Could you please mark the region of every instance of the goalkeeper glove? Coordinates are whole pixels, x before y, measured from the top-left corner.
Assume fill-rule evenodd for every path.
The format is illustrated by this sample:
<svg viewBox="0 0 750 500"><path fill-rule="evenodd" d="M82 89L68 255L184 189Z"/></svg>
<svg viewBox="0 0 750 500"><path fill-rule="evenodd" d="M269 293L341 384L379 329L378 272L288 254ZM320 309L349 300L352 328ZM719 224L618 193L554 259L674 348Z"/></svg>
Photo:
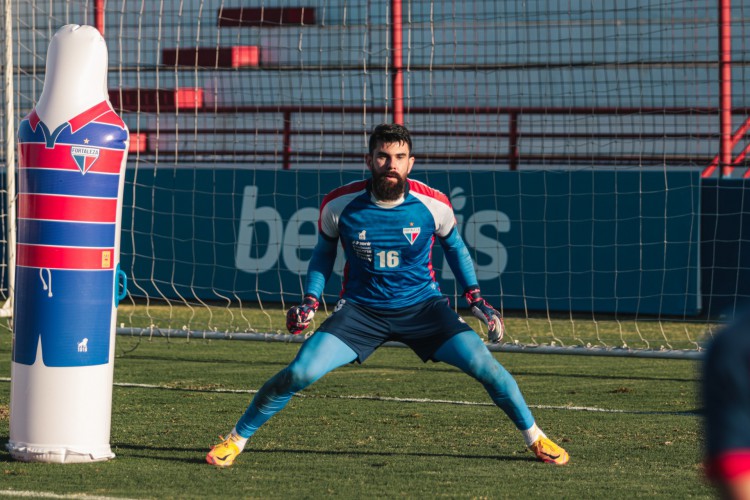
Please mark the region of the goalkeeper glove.
<svg viewBox="0 0 750 500"><path fill-rule="evenodd" d="M489 339L492 343L496 343L500 341L504 334L504 324L500 312L491 306L486 300L481 297L480 289L477 287L470 287L465 292L465 297L474 316L475 316L488 326L488 335Z"/></svg>
<svg viewBox="0 0 750 500"><path fill-rule="evenodd" d="M319 306L319 301L314 295L305 295L302 304L291 308L287 313L287 328L289 332L295 335L300 333L308 327L313 317Z"/></svg>

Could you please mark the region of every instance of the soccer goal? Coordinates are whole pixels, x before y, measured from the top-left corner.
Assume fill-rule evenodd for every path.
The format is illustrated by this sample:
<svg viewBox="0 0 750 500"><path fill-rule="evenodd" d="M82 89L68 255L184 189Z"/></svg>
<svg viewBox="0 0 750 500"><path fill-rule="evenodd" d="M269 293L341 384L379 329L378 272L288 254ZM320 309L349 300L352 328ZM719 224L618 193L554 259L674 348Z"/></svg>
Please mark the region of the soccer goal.
<svg viewBox="0 0 750 500"><path fill-rule="evenodd" d="M727 0L718 7L695 1L572 2L471 0L467 2L354 1L298 3L280 0L255 3L201 0L138 2L87 0L43 3L5 0L4 164L8 173L3 191L1 293L12 300L14 231L14 127L34 106L43 86L47 45L56 30L67 23L95 25L104 35L109 51L109 98L131 130L122 228L121 267L128 276L128 296L119 306L118 334L290 340L284 329L284 310L299 301L317 228L317 208L328 190L367 175L363 161L369 131L380 122L401 121L413 132L416 163L412 175L449 195L462 235L474 257L483 294L506 315L507 336L497 350L684 357L699 357L703 341L750 296L750 272L742 242L747 241L743 140L748 124L747 51L730 49L743 46L747 17ZM464 307L462 294L436 244L433 270L442 290L458 308ZM343 262L337 263L317 319L333 309L343 278Z"/></svg>

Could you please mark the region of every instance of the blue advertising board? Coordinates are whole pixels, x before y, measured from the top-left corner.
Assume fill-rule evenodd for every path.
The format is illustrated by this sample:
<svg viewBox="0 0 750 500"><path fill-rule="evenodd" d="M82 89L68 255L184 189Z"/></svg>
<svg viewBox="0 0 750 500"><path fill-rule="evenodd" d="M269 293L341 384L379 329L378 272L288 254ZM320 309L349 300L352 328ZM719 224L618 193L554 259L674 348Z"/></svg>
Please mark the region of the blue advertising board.
<svg viewBox="0 0 750 500"><path fill-rule="evenodd" d="M700 311L700 180L698 172L568 171L503 172L433 171L415 169L411 175L450 195L461 233L474 258L483 295L504 309L587 311L634 314L693 315ZM237 169L176 170L158 169L130 177L126 194L123 227L133 229L122 238L122 267L132 278L131 294L158 297L198 297L202 300L298 301L302 292L307 264L316 241L318 208L324 194L341 184L364 178L362 171L276 171ZM436 244L434 260L437 280L446 296L461 293ZM343 262L338 261L325 292L327 301L334 301L341 286Z"/></svg>
<svg viewBox="0 0 750 500"><path fill-rule="evenodd" d="M750 189L750 179L703 179L701 191L701 287L704 297L703 311L707 316L727 319L750 307L750 252L747 247L750 240L750 204L747 200Z"/></svg>

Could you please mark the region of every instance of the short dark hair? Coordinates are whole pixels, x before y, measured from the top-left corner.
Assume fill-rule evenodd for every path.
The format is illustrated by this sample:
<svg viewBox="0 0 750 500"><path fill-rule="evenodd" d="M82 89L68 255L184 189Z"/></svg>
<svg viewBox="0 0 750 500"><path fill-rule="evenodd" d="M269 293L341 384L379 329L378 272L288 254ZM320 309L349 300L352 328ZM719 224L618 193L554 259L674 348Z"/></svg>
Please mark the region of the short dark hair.
<svg viewBox="0 0 750 500"><path fill-rule="evenodd" d="M402 125L396 124L380 124L374 128L369 138L369 153L372 154L379 143L404 143L408 145L410 155L411 154L412 146L412 142L410 133L408 129Z"/></svg>

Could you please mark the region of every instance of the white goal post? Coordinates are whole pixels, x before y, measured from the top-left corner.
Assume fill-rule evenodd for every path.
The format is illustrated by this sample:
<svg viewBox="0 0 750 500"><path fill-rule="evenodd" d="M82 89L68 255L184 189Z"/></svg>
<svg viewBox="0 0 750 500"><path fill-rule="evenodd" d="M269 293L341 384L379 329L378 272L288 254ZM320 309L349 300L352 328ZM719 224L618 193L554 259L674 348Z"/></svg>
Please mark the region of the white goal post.
<svg viewBox="0 0 750 500"><path fill-rule="evenodd" d="M700 2L630 2L627 10L603 3L576 4L564 12L541 0L520 3L470 0L459 13L451 2L294 2L266 0L251 7L223 0L145 1L70 0L41 4L25 0L5 0L4 100L4 223L1 318L11 313L15 241L15 126L33 108L43 86L47 45L56 30L66 24L91 24L102 30L109 49L109 98L131 133L123 215L121 263L130 283L118 317L120 335L288 340L282 311L299 300L316 231L317 208L328 190L366 175L363 162L368 132L381 121L402 121L413 131L417 161L412 175L449 195L462 236L473 254L483 294L505 314L509 335L493 350L696 358L716 327L739 310L750 295L750 270L741 245L748 237L742 157L730 178L706 169L720 150L719 76L716 70L718 12ZM736 66L732 111L738 150L750 92L745 92L747 64ZM443 292L460 308L464 298L436 245L434 272ZM321 317L332 308L343 279L343 263L339 261L325 294Z"/></svg>
<svg viewBox="0 0 750 500"><path fill-rule="evenodd" d="M3 4L4 14L4 87L3 100L4 125L5 189L5 204L4 209L6 216L4 221L5 235L5 265L6 287L5 300L0 308L0 318L7 318L12 316L13 299L13 286L15 279L15 259L16 227L14 223L16 211L15 198L16 194L15 183L15 152L16 144L14 131L16 127L15 114L14 88L13 81L14 74L13 51L12 4L12 0L5 0Z"/></svg>

